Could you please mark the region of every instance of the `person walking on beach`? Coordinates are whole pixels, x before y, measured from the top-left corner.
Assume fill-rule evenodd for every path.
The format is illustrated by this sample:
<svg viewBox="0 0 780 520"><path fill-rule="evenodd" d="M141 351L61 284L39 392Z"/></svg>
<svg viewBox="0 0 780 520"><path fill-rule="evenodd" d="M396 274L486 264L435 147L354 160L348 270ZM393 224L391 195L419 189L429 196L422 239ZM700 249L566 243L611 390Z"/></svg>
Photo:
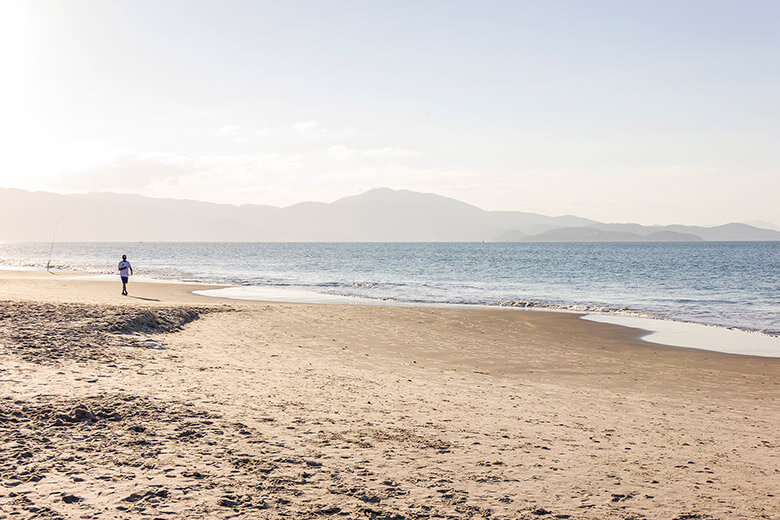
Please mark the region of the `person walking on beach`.
<svg viewBox="0 0 780 520"><path fill-rule="evenodd" d="M123 286L122 295L128 295L126 287L127 281L128 283L129 275L133 275L133 270L131 264L127 260L126 255L122 255L122 261L119 262L118 267Z"/></svg>

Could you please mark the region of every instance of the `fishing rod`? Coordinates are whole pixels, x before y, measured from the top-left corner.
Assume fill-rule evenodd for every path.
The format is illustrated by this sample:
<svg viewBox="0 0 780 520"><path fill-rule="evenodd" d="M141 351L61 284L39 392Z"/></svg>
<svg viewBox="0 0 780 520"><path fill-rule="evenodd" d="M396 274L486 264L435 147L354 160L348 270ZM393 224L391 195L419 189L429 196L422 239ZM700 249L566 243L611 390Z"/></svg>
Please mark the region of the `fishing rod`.
<svg viewBox="0 0 780 520"><path fill-rule="evenodd" d="M49 258L47 262L47 272L51 273L50 268L51 264L50 264L52 256L54 242L55 242L56 235L58 226L58 221L55 225L54 231L51 244Z"/></svg>

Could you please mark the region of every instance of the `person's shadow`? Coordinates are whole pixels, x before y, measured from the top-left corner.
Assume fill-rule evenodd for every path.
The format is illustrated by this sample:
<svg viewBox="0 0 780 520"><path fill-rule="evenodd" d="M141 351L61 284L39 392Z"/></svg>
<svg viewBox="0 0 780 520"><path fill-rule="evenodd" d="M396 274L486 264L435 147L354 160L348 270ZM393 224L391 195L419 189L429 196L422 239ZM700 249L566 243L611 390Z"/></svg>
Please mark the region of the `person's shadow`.
<svg viewBox="0 0 780 520"><path fill-rule="evenodd" d="M128 297L142 300L149 301L153 301L158 302L161 300L152 298L147 298L135 296L129 296Z"/></svg>

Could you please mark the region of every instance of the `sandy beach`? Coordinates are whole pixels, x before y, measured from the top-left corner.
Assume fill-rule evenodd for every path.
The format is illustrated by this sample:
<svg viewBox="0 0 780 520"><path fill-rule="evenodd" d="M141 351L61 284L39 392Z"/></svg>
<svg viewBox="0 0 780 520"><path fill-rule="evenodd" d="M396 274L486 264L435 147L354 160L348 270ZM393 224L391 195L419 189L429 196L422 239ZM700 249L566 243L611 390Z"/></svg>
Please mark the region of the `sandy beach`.
<svg viewBox="0 0 780 520"><path fill-rule="evenodd" d="M130 282L130 297L120 296L121 284L38 272L0 272L0 518L362 518L391 520L433 518L547 519L780 519L780 359L732 355L649 344L637 339L638 330L582 320L572 313L442 308L295 304L224 300L190 294L198 285Z"/></svg>

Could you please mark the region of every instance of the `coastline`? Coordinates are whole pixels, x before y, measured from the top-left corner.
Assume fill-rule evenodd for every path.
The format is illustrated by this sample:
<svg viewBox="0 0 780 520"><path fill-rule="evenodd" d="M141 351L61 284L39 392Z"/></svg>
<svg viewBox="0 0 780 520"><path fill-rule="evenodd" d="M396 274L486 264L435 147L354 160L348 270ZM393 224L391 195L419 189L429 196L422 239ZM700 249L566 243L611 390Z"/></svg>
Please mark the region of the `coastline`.
<svg viewBox="0 0 780 520"><path fill-rule="evenodd" d="M439 303L390 301L318 293L311 291L265 287L227 286L228 287L198 289L192 292L198 295L240 301L255 301L285 303L385 306L457 309L472 309L535 312L553 312L573 314L585 320L612 324L617 326L644 330L638 337L645 342L681 348L696 349L731 354L780 358L780 336L759 331L730 328L724 326L680 321L658 317L649 317L639 313L601 312L543 305L523 307L507 305Z"/></svg>
<svg viewBox="0 0 780 520"><path fill-rule="evenodd" d="M294 304L214 299L190 293L201 285L130 282L130 299L119 295L120 284L38 273L1 271L0 372L3 390L2 436L0 513L9 514L140 518L148 514L182 518L365 516L372 518L546 518L745 518L773 518L780 481L770 455L780 443L777 430L780 359L733 355L651 344L637 339L639 330L581 320L573 313L493 309Z"/></svg>
<svg viewBox="0 0 780 520"><path fill-rule="evenodd" d="M645 330L639 336L642 341L655 344L733 354L768 357L780 357L780 336L773 331L759 330L675 319L634 310L576 305L546 304L513 301L504 304L492 303L442 303L422 301L407 301L343 295L288 287L232 285L227 283L186 280L173 280L150 277L135 276L132 283L167 284L182 284L188 286L193 294L225 301L252 301L286 303L419 307L466 309L486 309L519 310L537 312L556 312L574 314L586 320L613 324L618 326ZM60 279L72 277L84 281L95 281L110 282L115 280L115 275L64 270L46 271L40 268L21 268L0 265L0 271L19 276L47 273Z"/></svg>
<svg viewBox="0 0 780 520"><path fill-rule="evenodd" d="M426 305L448 304L502 306L657 318L686 323L701 323L780 337L780 313L775 292L780 249L770 243L720 244L657 244L653 246L596 244L406 244L384 243L365 244L283 243L62 243L56 249L57 266L74 271L91 271L111 274L111 259L118 250L129 250L147 275L166 280L227 284L240 293L305 291L305 299L327 300L341 297L371 300L376 303L397 302ZM0 248L7 265L46 265L50 244L12 244ZM242 294L243 298L266 300L266 295ZM261 261L262 271L253 268L249 258Z"/></svg>

